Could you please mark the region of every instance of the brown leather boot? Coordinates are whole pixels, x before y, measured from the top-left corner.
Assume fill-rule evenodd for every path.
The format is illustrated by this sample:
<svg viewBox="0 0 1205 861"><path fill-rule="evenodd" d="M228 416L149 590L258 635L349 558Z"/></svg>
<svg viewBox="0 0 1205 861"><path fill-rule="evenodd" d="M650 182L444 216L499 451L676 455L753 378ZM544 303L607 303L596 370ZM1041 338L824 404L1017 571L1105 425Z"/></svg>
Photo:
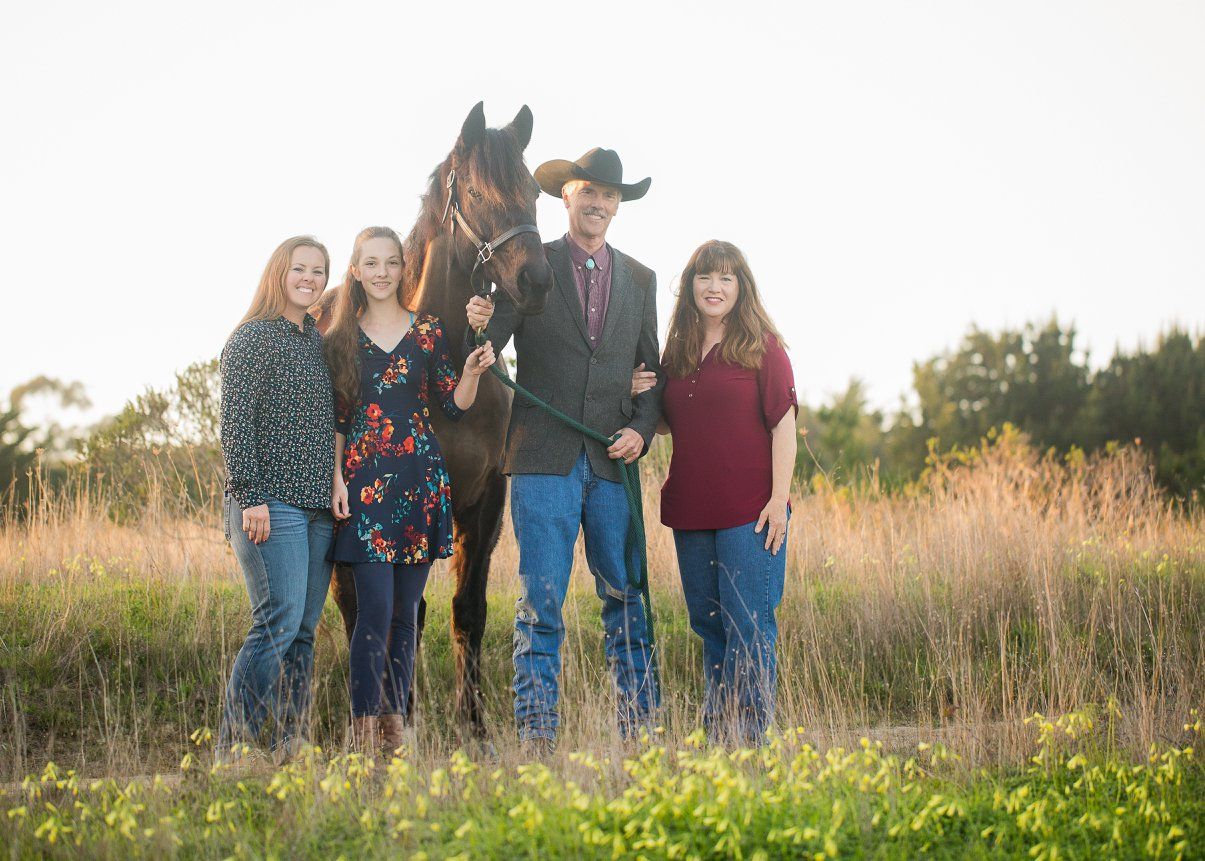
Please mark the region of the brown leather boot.
<svg viewBox="0 0 1205 861"><path fill-rule="evenodd" d="M378 727L378 718L374 716L352 717L347 742L348 753L353 752L371 756L376 754L376 742Z"/></svg>
<svg viewBox="0 0 1205 861"><path fill-rule="evenodd" d="M412 739L407 735L404 716L396 714L381 714L378 725L380 748L383 755L391 757L397 749L404 744L412 744Z"/></svg>

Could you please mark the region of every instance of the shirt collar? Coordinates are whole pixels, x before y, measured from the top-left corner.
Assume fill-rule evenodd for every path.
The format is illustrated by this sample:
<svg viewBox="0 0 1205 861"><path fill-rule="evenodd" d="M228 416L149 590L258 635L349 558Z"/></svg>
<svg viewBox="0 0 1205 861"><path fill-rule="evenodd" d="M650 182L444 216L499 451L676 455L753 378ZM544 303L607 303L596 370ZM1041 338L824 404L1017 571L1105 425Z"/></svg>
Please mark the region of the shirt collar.
<svg viewBox="0 0 1205 861"><path fill-rule="evenodd" d="M604 242L602 248L592 255L589 254L574 241L567 232L565 238L571 259L574 265L580 267L585 266L587 260L591 255L593 257L601 275L605 275L609 271L611 260L611 253L609 245Z"/></svg>
<svg viewBox="0 0 1205 861"><path fill-rule="evenodd" d="M283 331L307 335L312 333L316 327L316 319L308 313L303 316L302 330L298 330L295 324L282 315L277 318L277 323Z"/></svg>

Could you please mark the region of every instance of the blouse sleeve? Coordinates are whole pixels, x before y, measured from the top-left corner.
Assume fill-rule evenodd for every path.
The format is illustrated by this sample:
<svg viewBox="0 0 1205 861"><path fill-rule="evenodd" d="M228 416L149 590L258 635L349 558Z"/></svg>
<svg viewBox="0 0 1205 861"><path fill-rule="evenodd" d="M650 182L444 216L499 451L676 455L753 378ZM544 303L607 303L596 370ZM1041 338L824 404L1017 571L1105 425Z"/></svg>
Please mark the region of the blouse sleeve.
<svg viewBox="0 0 1205 861"><path fill-rule="evenodd" d="M465 411L460 409L455 403L453 395L458 383L458 377L450 356L449 345L439 320L432 316L431 337L433 342L428 365L428 376L429 390L434 392L443 412L450 420L457 421L462 417Z"/></svg>
<svg viewBox="0 0 1205 861"><path fill-rule="evenodd" d="M797 412L797 400L793 377L793 370L788 357L780 342L772 336L768 336L765 351L758 374L758 382L764 420L767 430L773 430L793 406Z"/></svg>
<svg viewBox="0 0 1205 861"><path fill-rule="evenodd" d="M264 354L263 341L255 327L244 326L233 335L224 349L220 364L221 391L220 406L220 435L230 491L240 508L245 509L265 503L259 472L259 455L256 434L256 413L265 389L267 377L267 358Z"/></svg>

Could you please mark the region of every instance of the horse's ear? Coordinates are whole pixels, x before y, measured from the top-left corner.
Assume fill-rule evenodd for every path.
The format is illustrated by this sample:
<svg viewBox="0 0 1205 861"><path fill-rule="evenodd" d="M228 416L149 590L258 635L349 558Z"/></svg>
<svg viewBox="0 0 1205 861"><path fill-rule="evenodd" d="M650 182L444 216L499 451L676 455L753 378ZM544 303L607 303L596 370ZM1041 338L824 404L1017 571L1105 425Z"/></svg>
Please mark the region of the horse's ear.
<svg viewBox="0 0 1205 861"><path fill-rule="evenodd" d="M509 125L514 130L521 148L519 149L524 150L530 141L533 127L533 116L531 111L527 105L523 105Z"/></svg>
<svg viewBox="0 0 1205 861"><path fill-rule="evenodd" d="M469 113L462 127L458 143L465 152L471 150L483 139L485 131L485 122L483 102L478 102Z"/></svg>

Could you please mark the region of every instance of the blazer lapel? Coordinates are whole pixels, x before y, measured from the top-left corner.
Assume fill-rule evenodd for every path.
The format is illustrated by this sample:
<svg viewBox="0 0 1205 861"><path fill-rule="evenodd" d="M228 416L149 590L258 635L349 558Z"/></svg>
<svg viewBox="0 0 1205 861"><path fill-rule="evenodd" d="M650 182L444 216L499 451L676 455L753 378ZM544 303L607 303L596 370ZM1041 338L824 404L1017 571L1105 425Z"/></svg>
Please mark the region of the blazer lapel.
<svg viewBox="0 0 1205 861"><path fill-rule="evenodd" d="M589 336L584 313L572 268L572 264L566 244L562 238L549 244L550 258L555 280L564 297L568 309L585 341L589 344Z"/></svg>
<svg viewBox="0 0 1205 861"><path fill-rule="evenodd" d="M623 307L634 290L634 283L631 272L622 253L612 248L612 270L610 290L603 329L598 347L601 348L613 334L621 318L624 314Z"/></svg>

